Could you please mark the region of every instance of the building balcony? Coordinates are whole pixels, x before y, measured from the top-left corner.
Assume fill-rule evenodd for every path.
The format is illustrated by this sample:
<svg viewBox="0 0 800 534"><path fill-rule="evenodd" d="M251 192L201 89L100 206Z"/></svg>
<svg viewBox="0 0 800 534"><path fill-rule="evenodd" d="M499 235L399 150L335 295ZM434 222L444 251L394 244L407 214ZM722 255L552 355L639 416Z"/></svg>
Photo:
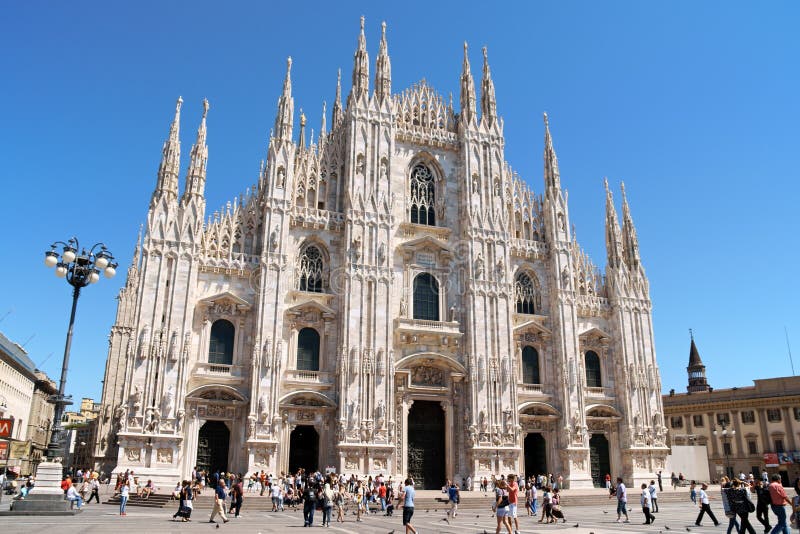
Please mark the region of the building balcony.
<svg viewBox="0 0 800 534"><path fill-rule="evenodd" d="M244 381L244 367L240 365L232 365L204 362L198 362L195 366L193 373L194 377L203 379L205 378L227 384L236 384Z"/></svg>
<svg viewBox="0 0 800 534"><path fill-rule="evenodd" d="M395 320L395 330L399 337L399 341L404 344L421 344L454 348L458 347L460 339L464 334L459 330L460 323L457 321L435 321L400 317Z"/></svg>
<svg viewBox="0 0 800 534"><path fill-rule="evenodd" d="M550 397L550 393L548 392L543 384L537 384L517 383L517 392L518 396L533 397Z"/></svg>
<svg viewBox="0 0 800 534"><path fill-rule="evenodd" d="M613 398L614 396L612 388L602 387L585 387L584 392L586 397L597 398Z"/></svg>
<svg viewBox="0 0 800 534"><path fill-rule="evenodd" d="M316 389L327 389L333 386L333 377L331 373L319 371L303 370L285 370L284 383L297 384L307 388Z"/></svg>

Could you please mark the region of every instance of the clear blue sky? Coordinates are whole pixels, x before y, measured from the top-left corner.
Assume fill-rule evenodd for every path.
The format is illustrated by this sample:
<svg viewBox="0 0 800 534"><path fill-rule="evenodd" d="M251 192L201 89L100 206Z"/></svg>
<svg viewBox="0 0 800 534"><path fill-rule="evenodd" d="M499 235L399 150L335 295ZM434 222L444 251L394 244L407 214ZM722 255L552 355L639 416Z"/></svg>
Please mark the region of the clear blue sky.
<svg viewBox="0 0 800 534"><path fill-rule="evenodd" d="M368 45L373 72L382 19L387 21L395 92L424 77L443 94L458 93L463 41L468 40L474 73L480 70L480 46L488 46L500 114L505 118L506 158L538 192L542 190L542 111L548 111L578 240L601 268L605 268L603 175L615 186L625 180L653 297L657 349L665 389L685 390L689 343L688 330L692 326L713 387L749 384L750 379L791 374L783 331L786 324L800 370L797 203L800 198L800 32L800 8L797 2L518 2L506 4L457 2L350 3L182 2L52 2L6 2L0 15L0 176L3 186L0 331L26 346L33 360L53 377L58 378L70 303L69 286L42 265L42 253L52 241L75 235L84 242L105 241L121 261L120 276L87 289L80 302L67 392L98 399L117 294L155 183L161 148L178 94L184 96L182 140L184 173L205 96L212 102L209 118L208 210L212 212L255 180L273 122L287 55L292 55L294 99L318 131L322 100L333 101L337 67L341 67L347 92L360 15L366 15Z"/></svg>

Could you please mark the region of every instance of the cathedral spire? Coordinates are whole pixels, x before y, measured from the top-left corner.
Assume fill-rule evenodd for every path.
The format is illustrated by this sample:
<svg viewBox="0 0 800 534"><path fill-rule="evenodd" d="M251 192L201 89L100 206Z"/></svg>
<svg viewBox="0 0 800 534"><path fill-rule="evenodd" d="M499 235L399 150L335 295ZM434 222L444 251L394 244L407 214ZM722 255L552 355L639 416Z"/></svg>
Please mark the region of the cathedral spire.
<svg viewBox="0 0 800 534"><path fill-rule="evenodd" d="M560 189L560 177L557 156L553 146L552 138L549 126L549 119L547 113L544 113L545 136L544 149L544 168L545 186L548 188Z"/></svg>
<svg viewBox="0 0 800 534"><path fill-rule="evenodd" d="M342 122L343 118L341 95L341 69L338 69L337 80L336 93L332 113L332 119L333 129L337 126Z"/></svg>
<svg viewBox="0 0 800 534"><path fill-rule="evenodd" d="M621 183L622 199L623 222L622 233L623 241L625 248L625 255L626 261L632 268L639 266L641 261L639 251L638 239L628 203L625 190L624 182Z"/></svg>
<svg viewBox="0 0 800 534"><path fill-rule="evenodd" d="M352 85L350 94L348 100L348 107L352 99L356 99L368 95L369 73L369 63L368 54L366 48L366 40L364 32L364 26L365 20L363 15L360 20L360 32L358 40L358 47L354 55L354 62L352 76Z"/></svg>
<svg viewBox="0 0 800 534"><path fill-rule="evenodd" d="M290 72L291 74L292 59L290 56L287 60L287 68L283 86L283 90L278 102L278 108L273 135L277 138L285 140L292 140L293 118L293 103L291 79Z"/></svg>
<svg viewBox="0 0 800 534"><path fill-rule="evenodd" d="M381 23L382 32L378 56L376 61L375 92L377 99L382 102L391 96L391 65L388 53L388 48L386 36L386 22Z"/></svg>
<svg viewBox="0 0 800 534"><path fill-rule="evenodd" d="M164 196L169 199L173 199L177 198L180 161L180 113L183 101L179 95L176 104L175 115L170 127L169 135L162 148L162 157L159 168L156 188L153 195L152 203Z"/></svg>
<svg viewBox="0 0 800 534"><path fill-rule="evenodd" d="M323 139L327 134L327 130L326 121L327 121L326 114L327 114L326 103L327 102L323 101L322 115L321 119L320 138L320 145Z"/></svg>
<svg viewBox="0 0 800 534"><path fill-rule="evenodd" d="M604 180L606 195L606 246L607 250L608 266L612 268L620 268L623 264L623 248L621 231L611 192L609 188L607 179Z"/></svg>
<svg viewBox="0 0 800 534"><path fill-rule="evenodd" d="M298 145L301 150L306 149L305 134L306 118L301 107L300 112L300 127L298 141Z"/></svg>
<svg viewBox="0 0 800 534"><path fill-rule="evenodd" d="M688 380L688 384L687 391L690 393L707 391L711 390L707 382L705 371L705 367L701 359L694 340L692 331L690 328L690 335L691 339L689 365L687 366Z"/></svg>
<svg viewBox="0 0 800 534"><path fill-rule="evenodd" d="M484 59L483 66L483 75L481 93L481 121L486 120L489 126L493 125L496 119L496 101L494 84L492 80L488 60L487 48L483 46L483 55Z"/></svg>
<svg viewBox="0 0 800 534"><path fill-rule="evenodd" d="M468 124L474 122L476 117L476 101L475 84L471 72L468 54L468 46L466 40L464 43L464 54L461 78L460 104L461 108L461 116L463 121Z"/></svg>
<svg viewBox="0 0 800 534"><path fill-rule="evenodd" d="M206 178L206 172L208 153L208 148L206 142L207 133L206 126L206 120L209 107L208 99L203 99L203 112L195 143L192 147L190 155L190 161L182 202L184 204L188 203L195 196L202 198L204 194L204 189Z"/></svg>

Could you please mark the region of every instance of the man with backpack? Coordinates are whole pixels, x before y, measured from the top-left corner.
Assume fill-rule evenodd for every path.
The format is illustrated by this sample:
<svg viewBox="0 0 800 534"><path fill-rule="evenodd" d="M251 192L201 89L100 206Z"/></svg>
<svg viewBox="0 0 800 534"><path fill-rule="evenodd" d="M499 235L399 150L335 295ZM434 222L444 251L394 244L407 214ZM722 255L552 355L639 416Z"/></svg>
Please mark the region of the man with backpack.
<svg viewBox="0 0 800 534"><path fill-rule="evenodd" d="M450 517L455 518L457 514L458 505L460 498L460 491L455 482L452 482L448 489L448 500L451 508L447 512L447 517L450 518Z"/></svg>
<svg viewBox="0 0 800 534"><path fill-rule="evenodd" d="M240 474L238 478L236 478L233 485L232 485L230 494L231 496L231 501L230 514L235 508L235 513L234 517L239 518L241 511L241 507L243 503L243 495L244 491L243 482Z"/></svg>

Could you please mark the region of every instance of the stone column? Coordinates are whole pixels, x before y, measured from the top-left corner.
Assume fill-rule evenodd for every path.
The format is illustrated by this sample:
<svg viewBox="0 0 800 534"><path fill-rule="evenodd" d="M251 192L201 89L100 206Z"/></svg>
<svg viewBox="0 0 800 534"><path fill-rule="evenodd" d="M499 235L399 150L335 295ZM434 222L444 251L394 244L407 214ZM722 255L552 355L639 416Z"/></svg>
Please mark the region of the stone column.
<svg viewBox="0 0 800 534"><path fill-rule="evenodd" d="M743 445L742 436L742 432L740 426L741 419L739 410L731 410L732 426L735 433L736 449L734 457L746 457L746 452Z"/></svg>
<svg viewBox="0 0 800 534"><path fill-rule="evenodd" d="M795 436L792 428L791 415L789 408L790 407L784 406L781 408L782 416L783 420L785 424L786 433L788 438L787 449L793 451L797 449Z"/></svg>
<svg viewBox="0 0 800 534"><path fill-rule="evenodd" d="M758 411L759 424L760 432L762 440L762 451L765 452L772 450L772 446L769 439L769 434L767 429L766 410L763 408L759 408Z"/></svg>
<svg viewBox="0 0 800 534"><path fill-rule="evenodd" d="M448 400L439 402L445 415L445 460L446 464L445 469L445 477L453 480L455 475L454 470L454 449L453 445L454 441L453 434L454 429L453 428L453 411L451 401Z"/></svg>
<svg viewBox="0 0 800 534"><path fill-rule="evenodd" d="M713 455L719 455L719 446L718 441L719 437L713 434L713 430L716 429L717 425L714 412L708 412L709 430L711 430L711 434L712 452ZM718 430L721 431L721 428ZM712 427L711 425L715 425Z"/></svg>

